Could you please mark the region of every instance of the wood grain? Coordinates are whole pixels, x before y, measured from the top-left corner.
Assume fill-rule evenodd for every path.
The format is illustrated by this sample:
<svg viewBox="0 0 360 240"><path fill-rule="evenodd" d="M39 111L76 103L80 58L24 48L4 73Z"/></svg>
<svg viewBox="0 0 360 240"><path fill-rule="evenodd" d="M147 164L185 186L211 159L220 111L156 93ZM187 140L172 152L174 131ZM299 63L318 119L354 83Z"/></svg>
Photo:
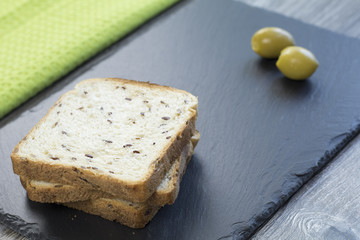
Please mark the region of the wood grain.
<svg viewBox="0 0 360 240"><path fill-rule="evenodd" d="M271 220L267 223L254 235L252 239L360 239L360 184L359 180L360 164L359 158L360 152L360 136L359 136L343 151L321 172L305 185L291 199L288 203L273 216ZM354 37L360 38L360 1L350 0L341 1L333 0L311 0L307 1L289 0L285 1L279 0L240 0L250 5L262 8L295 18L311 24Z"/></svg>
<svg viewBox="0 0 360 240"><path fill-rule="evenodd" d="M257 7L266 9L280 14L300 20L304 22L353 37L360 38L360 1L358 0L299 0L236 0Z"/></svg>
<svg viewBox="0 0 360 240"><path fill-rule="evenodd" d="M279 210L269 222L261 229L256 233L253 239L360 239L360 183L359 181L360 163L359 159L360 137L357 137L340 155L319 174L310 181L296 194L292 198L283 208Z"/></svg>
<svg viewBox="0 0 360 240"><path fill-rule="evenodd" d="M290 202L286 207L276 214L272 220L261 230L256 234L255 239L299 239L299 236L305 238L321 238L326 235L331 239L341 239L340 237L347 239L356 239L356 233L359 237L359 231L352 224L346 223L352 220L359 225L359 212L352 210L359 209L360 203L359 198L353 196L360 196L360 188L355 186L356 180L356 172L359 171L360 163L356 163L356 156L358 155L360 147L360 140L357 140L337 158L329 168L303 188ZM340 1L320 0L305 1L305 0L278 1L274 0L260 1L241 0L249 4L261 7L293 17L318 26L359 38L360 36L359 18L360 2L353 0ZM8 230L4 230L0 235L0 239L24 239L24 238ZM341 176L346 176L341 180L327 182L337 176L339 171L342 172ZM277 231L278 228L283 230ZM338 196L342 196L341 200ZM318 234L320 231L322 235Z"/></svg>
<svg viewBox="0 0 360 240"><path fill-rule="evenodd" d="M26 240L27 238L22 236L15 232L10 229L9 229L4 226L0 224L0 239L3 240L11 240L15 239L20 240Z"/></svg>

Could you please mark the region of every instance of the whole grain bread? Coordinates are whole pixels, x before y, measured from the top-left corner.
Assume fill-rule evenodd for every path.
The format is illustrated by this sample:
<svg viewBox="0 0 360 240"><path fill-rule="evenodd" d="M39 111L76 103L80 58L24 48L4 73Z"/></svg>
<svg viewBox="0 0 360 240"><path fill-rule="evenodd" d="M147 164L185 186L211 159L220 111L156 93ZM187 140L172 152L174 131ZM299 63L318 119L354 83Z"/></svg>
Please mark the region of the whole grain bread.
<svg viewBox="0 0 360 240"><path fill-rule="evenodd" d="M94 199L85 201L64 203L62 204L65 206L83 211L90 214L96 215L111 221L116 221L122 224L132 228L143 228L155 215L162 206L152 206L145 204L133 203L119 199L111 199L101 198L99 199Z"/></svg>
<svg viewBox="0 0 360 240"><path fill-rule="evenodd" d="M81 201L102 198L114 198L114 196L105 192L96 190L89 190L80 186L72 185L67 185L27 179L23 177L20 177L22 185L26 190L30 200L45 203L61 203ZM171 168L167 173L155 192L146 202L149 206L162 206L166 204L173 204L179 192L180 184L181 179L186 170L186 167L192 156L195 147L200 137L200 135L197 131L188 144L182 151L181 156L175 160Z"/></svg>
<svg viewBox="0 0 360 240"><path fill-rule="evenodd" d="M195 122L197 114L197 98L187 92L169 87L142 82L120 79L90 79L77 84L75 89L63 95L54 105L45 116L14 149L11 155L14 172L22 177L60 184L78 185L90 190L101 190L124 200L135 202L143 202L153 194L172 165L172 161L179 157L182 150L190 140L195 133Z"/></svg>

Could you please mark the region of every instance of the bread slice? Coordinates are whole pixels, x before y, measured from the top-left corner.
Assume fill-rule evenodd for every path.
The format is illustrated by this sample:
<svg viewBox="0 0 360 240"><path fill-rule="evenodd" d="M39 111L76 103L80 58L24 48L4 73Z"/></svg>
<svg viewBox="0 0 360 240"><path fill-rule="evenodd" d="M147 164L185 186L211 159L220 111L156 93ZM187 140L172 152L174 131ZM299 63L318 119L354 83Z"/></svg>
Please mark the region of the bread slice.
<svg viewBox="0 0 360 240"><path fill-rule="evenodd" d="M151 206L146 204L134 203L129 202L119 199L113 199L99 198L101 199L96 199L84 201L76 202L63 203L63 205L72 208L83 211L87 213L99 216L103 218L111 221L115 221L132 228L143 228L155 215L162 206Z"/></svg>
<svg viewBox="0 0 360 240"><path fill-rule="evenodd" d="M100 190L133 202L143 202L153 194L176 158L180 156L182 150L195 132L195 122L197 114L197 98L187 92L169 87L149 83L118 79L91 79L83 81L76 85L75 89L63 95L40 121L14 149L11 155L14 172L22 177L55 183L82 186L89 189Z"/></svg>
<svg viewBox="0 0 360 240"><path fill-rule="evenodd" d="M132 228L142 228L153 218L160 208L167 203L172 204L176 199L179 191L181 179L186 170L186 166L192 157L190 153L186 161L182 161L183 167L180 176L177 172L173 179L163 180L155 194L143 203L134 203L120 199L112 198L101 198L75 202L69 202L61 203L65 206L83 211L90 214L96 215L111 221L115 221ZM191 148L193 148L193 144L190 142ZM197 142L195 142L194 148ZM156 203L157 200L159 204Z"/></svg>
<svg viewBox="0 0 360 240"><path fill-rule="evenodd" d="M23 178L25 177L20 177L22 183L28 194L29 199L33 201L48 203L61 203L81 201L102 198L115 198L110 194L101 191L91 190L75 185L66 185L34 180ZM171 168L167 173L158 187L155 193L146 201L148 205L155 206L162 206L166 204L173 204L179 192L179 186L181 178L192 155L195 147L201 135L197 132L196 133L186 147L182 151L181 156L175 160Z"/></svg>
<svg viewBox="0 0 360 240"><path fill-rule="evenodd" d="M186 170L186 166L190 160L194 149L200 137L199 132L192 137L192 140L182 152L182 157L180 169L171 175L173 175L171 179L165 177L161 184L159 186L155 194L143 203L135 203L123 200L124 199L108 198L101 198L82 201L61 203L65 206L83 211L90 214L97 215L109 220L118 222L132 228L142 228L154 217L157 212L165 203L172 204L175 200L179 191L181 179ZM38 188L34 189L26 187L26 181L23 186L27 189L30 200L31 198L31 194L36 194L37 190L41 194L46 192ZM45 183L42 187L48 188L50 183ZM57 191L55 186L53 186L53 190L58 194L61 194ZM166 176L170 176L169 172ZM159 203L156 203L156 198ZM185 155L187 159L185 161ZM59 187L60 190L63 187Z"/></svg>
<svg viewBox="0 0 360 240"><path fill-rule="evenodd" d="M20 176L20 181L22 185L27 192L28 198L33 201L44 203L60 203L76 201L82 201L90 199L105 198L113 198L114 196L108 193L101 191L89 189L82 187L70 185L66 185L58 183L53 183L42 181L28 179Z"/></svg>

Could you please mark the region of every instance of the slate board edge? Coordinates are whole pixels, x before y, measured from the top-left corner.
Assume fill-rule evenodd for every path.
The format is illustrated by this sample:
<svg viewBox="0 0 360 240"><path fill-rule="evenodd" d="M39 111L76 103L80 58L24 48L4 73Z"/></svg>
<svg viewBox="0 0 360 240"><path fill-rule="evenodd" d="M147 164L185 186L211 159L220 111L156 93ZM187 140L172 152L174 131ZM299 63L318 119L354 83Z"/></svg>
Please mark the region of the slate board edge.
<svg viewBox="0 0 360 240"><path fill-rule="evenodd" d="M286 194L281 195L278 201L266 203L270 207L262 209L263 214L254 217L250 219L248 224L242 222L234 223L233 226L234 230L228 235L218 238L221 239L246 239L250 238L263 226L269 221L280 208L288 202L295 193L299 190L317 174L323 170L341 151L345 149L348 144L356 137L360 134L360 122L358 121L354 127L344 134L339 134L342 136L342 140L331 150L325 152L323 156L317 161L317 165L309 169L307 172L294 174L294 182L297 184ZM290 16L286 16L279 13L256 6L249 5L240 1L234 0L230 0L242 5L265 12L279 16L291 19L291 20L300 22L305 25L309 25L322 31L330 32L333 34L358 41L360 40L355 37L342 34L335 31L308 23L300 19L297 19ZM334 136L335 138L339 136Z"/></svg>
<svg viewBox="0 0 360 240"><path fill-rule="evenodd" d="M244 224L240 222L233 225L234 230L228 235L218 239L229 239L227 238L238 239L249 238L274 215L279 208L284 204L307 182L325 167L338 154L360 133L360 123L357 123L356 127L350 130L350 132L343 134L341 142L336 145L332 150L325 152L323 156L317 161L317 165L313 167L304 173L298 174L295 173L293 179L296 184L288 194L281 195L279 201L268 203L269 207L263 209L262 214L249 220L249 224ZM56 84L74 74L79 75L88 70L93 66L112 55L111 49L116 48L119 42L131 40L131 36L138 31L147 31L149 26L159 18L164 15L170 14L172 9L179 7L185 2L189 3L190 1L183 0L175 4L168 9L148 21L143 25L137 28L132 32L103 50L78 66L70 72L55 82L54 83ZM28 223L19 217L17 216L5 213L1 207L0 210L0 222L11 229L30 239L49 239L44 237L38 228L36 223ZM40 92L23 104L11 111L0 120L2 127L15 116L19 116L19 112L23 112L24 110L23 106L37 98L38 96L43 94L49 90L54 84L41 91ZM238 4L242 4L248 7L271 13L272 14L291 19L316 28L330 32L339 36L343 36L345 35L330 30L309 24L305 22L257 7L247 5L246 3L237 2ZM21 227L14 227L11 222L21 223ZM350 36L345 36L347 38L358 39ZM36 230L34 232L34 226Z"/></svg>
<svg viewBox="0 0 360 240"><path fill-rule="evenodd" d="M348 133L344 134L342 139L340 143L335 146L332 150L325 152L323 156L317 161L317 165L309 169L307 172L299 174L295 173L293 177L296 184L296 186L294 187L286 194L281 195L277 202L270 202L266 204L268 207L263 209L263 214L252 218L249 220L249 224L239 222L234 224L234 227L237 223L239 226L230 235L224 236L218 239L229 239L227 238L236 239L246 239L251 237L264 225L270 220L279 209L289 201L293 195L318 173L322 171L328 163L329 163L357 136L360 132L360 123Z"/></svg>
<svg viewBox="0 0 360 240"><path fill-rule="evenodd" d="M303 24L311 26L315 28L321 29L323 31L331 32L332 34L336 34L336 35L345 37L351 39L359 40L359 38L353 36L340 33L332 29L330 29L309 23L304 21L304 20L292 17L292 16L283 15L279 13L272 10L265 9L261 7L257 6L250 5L240 1L242 0L231 0L229 1L234 1L237 3L245 5L251 8L258 9L258 10L274 14L275 15L288 18L294 21L297 21L302 23Z"/></svg>
<svg viewBox="0 0 360 240"><path fill-rule="evenodd" d="M4 127L13 119L19 117L28 107L41 101L46 98L46 93L52 88L57 86L60 90L64 86L102 61L115 54L114 49L118 49L120 44L125 44L133 38L133 35L139 32L148 31L153 24L157 24L160 19L167 17L174 11L175 11L183 5L190 2L189 0L180 0L148 20L143 24L137 27L123 37L103 49L88 59L76 66L69 72L55 81L50 85L41 90L29 99L6 114L0 121L0 128ZM51 238L45 237L37 223L29 223L18 216L7 213L0 207L0 223L19 234L30 239L58 239L52 235Z"/></svg>
<svg viewBox="0 0 360 240"><path fill-rule="evenodd" d="M4 212L2 208L0 208L0 223L4 225L10 229L30 239L46 239L41 233L40 229L39 228L36 223L28 223L21 218ZM16 225L12 224L12 223L16 222Z"/></svg>

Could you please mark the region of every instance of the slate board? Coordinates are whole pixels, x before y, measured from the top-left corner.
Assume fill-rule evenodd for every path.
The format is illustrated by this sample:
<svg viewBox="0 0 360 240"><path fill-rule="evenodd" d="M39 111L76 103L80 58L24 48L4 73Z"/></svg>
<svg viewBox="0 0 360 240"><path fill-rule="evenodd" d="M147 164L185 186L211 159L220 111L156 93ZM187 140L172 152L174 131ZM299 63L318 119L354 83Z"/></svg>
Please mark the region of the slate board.
<svg viewBox="0 0 360 240"><path fill-rule="evenodd" d="M32 238L73 239L234 239L248 238L267 219L306 181L335 155L359 131L360 107L360 80L358 76L360 41L333 33L278 15L228 0L199 0L182 2L79 68L50 87L0 121L0 221L19 232ZM51 204L40 204L29 201L16 176L12 172L10 152L16 144L47 111L60 95L71 89L81 80L96 77L119 77L153 82L172 86L189 91L199 97L199 113L197 126L201 133L201 139L182 182L179 197L174 205L164 207L144 229L134 230L106 220L74 210ZM320 63L318 71L304 83L287 80L276 70L274 61L262 60L250 50L250 40L253 33L263 26L280 26L293 33L298 45L306 47L314 52Z"/></svg>

